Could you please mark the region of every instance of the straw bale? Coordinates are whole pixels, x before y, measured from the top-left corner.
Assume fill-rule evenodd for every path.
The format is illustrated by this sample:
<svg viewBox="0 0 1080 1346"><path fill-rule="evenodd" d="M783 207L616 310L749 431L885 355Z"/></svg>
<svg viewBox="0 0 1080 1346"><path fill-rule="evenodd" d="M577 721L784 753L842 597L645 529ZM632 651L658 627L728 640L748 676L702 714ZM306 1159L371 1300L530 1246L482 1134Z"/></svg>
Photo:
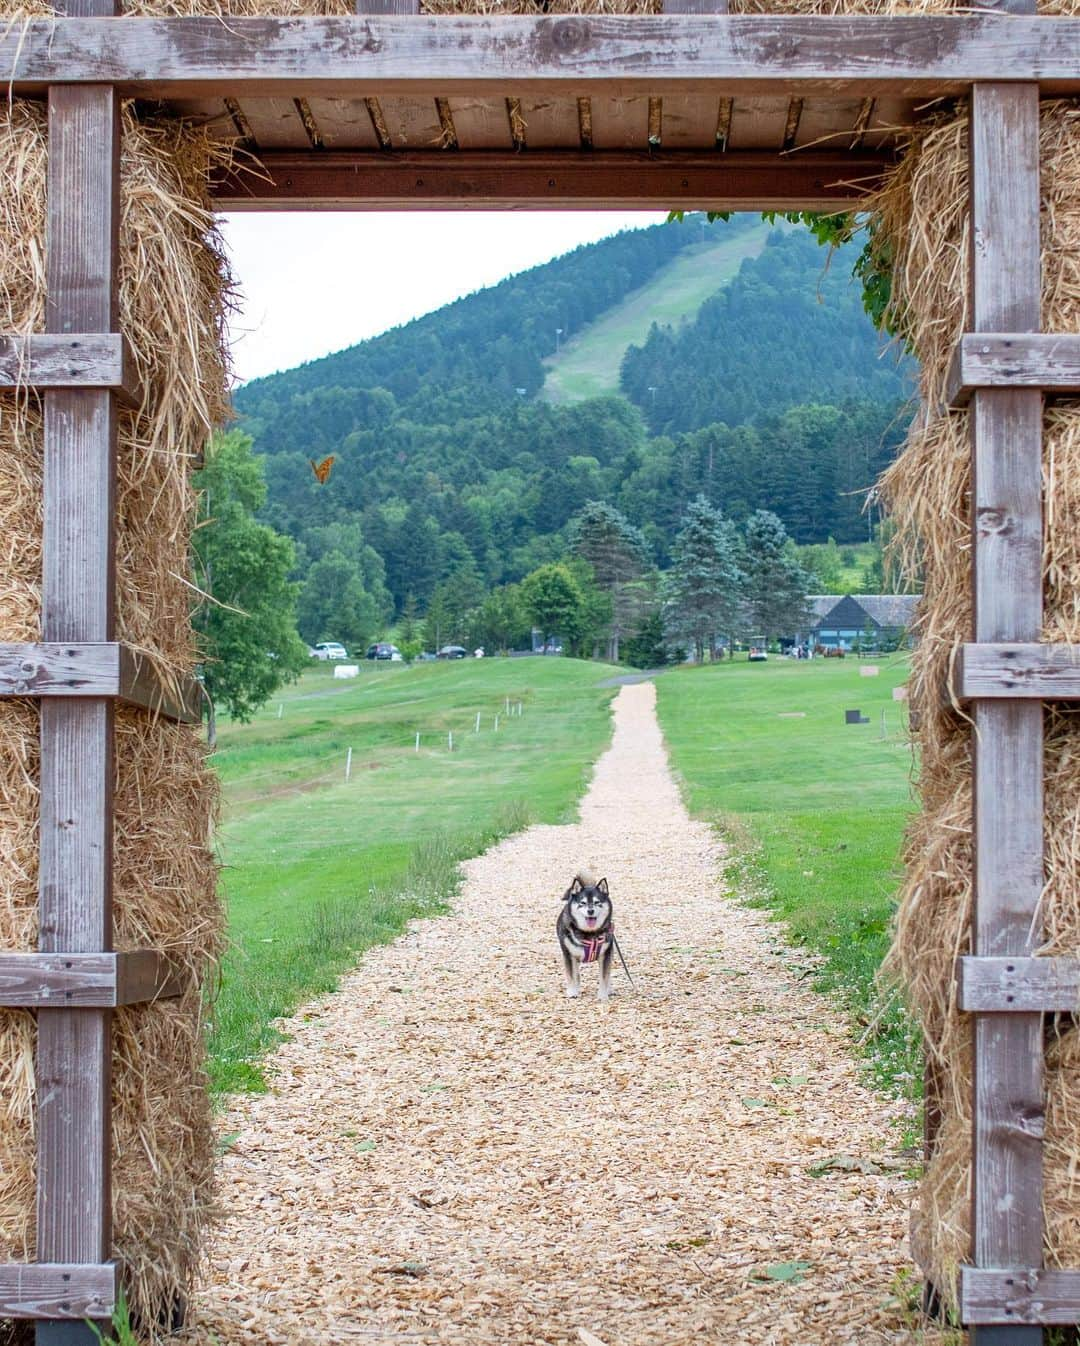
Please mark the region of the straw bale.
<svg viewBox="0 0 1080 1346"><path fill-rule="evenodd" d="M910 133L905 155L874 203L877 248L893 268L892 314L922 363L921 408L903 451L881 483L898 528L900 550L909 567L921 569L922 592L909 699L915 715L922 811L912 820L905 842L906 871L888 970L903 981L942 1080L943 1124L913 1214L913 1242L921 1263L954 1303L958 1267L969 1255L971 1024L955 1008L951 971L953 959L970 947L971 895L971 723L943 695L957 648L972 632L969 413L942 408L948 358L965 325L968 297L968 120L964 110L950 110ZM1042 177L1042 324L1046 331L1080 332L1080 104L1058 100L1042 104L1040 138ZM1044 954L1080 954L1080 714L1050 707L1045 716L1046 884L1041 905ZM1080 642L1080 403L1060 402L1047 409L1044 425L1044 640ZM1076 1190L1075 1122L1080 1104L1077 1034L1072 1029L1058 1036L1047 1059L1047 1142L1045 1155L1046 1257L1050 1265L1080 1265L1080 1192Z"/></svg>
<svg viewBox="0 0 1080 1346"><path fill-rule="evenodd" d="M114 924L116 948L157 948L170 954L186 972L186 994L174 1001L125 1009L114 1016L114 1251L122 1266L129 1302L147 1325L166 1315L190 1287L212 1206L213 1152L204 1065L204 990L222 935L210 839L217 794L200 737L194 730L122 709L117 713ZM189 470L212 425L224 419L227 406L223 336L229 285L204 188L214 151L202 133L175 123L141 120L127 108L122 159L121 316L145 390L143 406L120 414L117 505L117 618L119 634L145 652L166 680L192 670L195 658L189 620L188 545L194 505ZM25 391L0 399L0 640L34 640L40 637L42 421L38 400ZM6 331L31 332L43 328L46 123L40 106L10 101L0 115L0 172L5 188L0 215L0 319ZM12 701L0 713L0 948L33 949L37 936L38 713L33 702ZM0 1014L0 1260L34 1256L34 1018L24 1011Z"/></svg>

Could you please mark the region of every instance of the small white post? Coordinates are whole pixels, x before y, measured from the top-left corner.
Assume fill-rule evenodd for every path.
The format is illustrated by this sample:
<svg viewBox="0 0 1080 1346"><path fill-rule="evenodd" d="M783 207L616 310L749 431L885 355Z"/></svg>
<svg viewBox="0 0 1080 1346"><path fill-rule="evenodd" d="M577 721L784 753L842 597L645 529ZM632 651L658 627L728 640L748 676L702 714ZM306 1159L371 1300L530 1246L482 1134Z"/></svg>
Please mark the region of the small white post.
<svg viewBox="0 0 1080 1346"><path fill-rule="evenodd" d="M499 725L499 716L497 712L494 717L494 731L497 733Z"/></svg>
<svg viewBox="0 0 1080 1346"><path fill-rule="evenodd" d="M277 718L280 720L283 714L283 703L279 703Z"/></svg>
<svg viewBox="0 0 1080 1346"><path fill-rule="evenodd" d="M419 754L420 748L420 734L418 731L415 736L415 752Z"/></svg>
<svg viewBox="0 0 1080 1346"><path fill-rule="evenodd" d="M453 750L453 735L452 731L448 731L448 749L451 753Z"/></svg>
<svg viewBox="0 0 1080 1346"><path fill-rule="evenodd" d="M519 701L517 707L517 713L519 717L523 714L523 702Z"/></svg>
<svg viewBox="0 0 1080 1346"><path fill-rule="evenodd" d="M510 700L508 696L505 699L505 712L508 716L510 713Z"/></svg>
<svg viewBox="0 0 1080 1346"><path fill-rule="evenodd" d="M350 746L347 751L345 770L345 781L348 782L350 780L352 755L353 751Z"/></svg>
<svg viewBox="0 0 1080 1346"><path fill-rule="evenodd" d="M481 713L477 711L475 723L475 728L474 733L480 733Z"/></svg>
<svg viewBox="0 0 1080 1346"><path fill-rule="evenodd" d="M880 736L882 740L885 740L887 736L886 721L886 709L883 707L881 711L881 732Z"/></svg>

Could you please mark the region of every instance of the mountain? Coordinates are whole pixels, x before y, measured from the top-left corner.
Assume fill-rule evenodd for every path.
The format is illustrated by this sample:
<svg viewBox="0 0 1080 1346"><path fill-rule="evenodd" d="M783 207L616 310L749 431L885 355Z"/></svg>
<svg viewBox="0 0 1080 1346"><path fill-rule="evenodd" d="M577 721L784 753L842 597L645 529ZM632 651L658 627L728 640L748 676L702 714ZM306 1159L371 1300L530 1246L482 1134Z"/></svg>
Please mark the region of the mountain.
<svg viewBox="0 0 1080 1346"><path fill-rule="evenodd" d="M454 576L471 597L565 554L566 523L590 499L614 504L645 533L657 563L664 567L686 503L701 492L738 523L756 508L772 508L799 542L863 540L862 494L895 451L909 372L889 354L863 314L846 253L832 260L799 228L766 229L758 217L737 216L726 222L688 221L626 232L568 254L355 347L239 388L235 408L264 463L269 495L263 517L298 542L299 576L316 590L331 571L344 586L352 565L356 586L401 611L411 596L421 613L438 584ZM316 481L309 459L336 457L326 484ZM613 395L581 399L589 375Z"/></svg>

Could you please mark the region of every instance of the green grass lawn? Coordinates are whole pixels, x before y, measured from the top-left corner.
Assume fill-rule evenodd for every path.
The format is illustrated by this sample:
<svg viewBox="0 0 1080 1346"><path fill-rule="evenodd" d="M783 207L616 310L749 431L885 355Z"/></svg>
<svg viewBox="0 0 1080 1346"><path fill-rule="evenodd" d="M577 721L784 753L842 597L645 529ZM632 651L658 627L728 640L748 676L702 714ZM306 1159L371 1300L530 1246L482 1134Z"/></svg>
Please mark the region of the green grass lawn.
<svg viewBox="0 0 1080 1346"><path fill-rule="evenodd" d="M356 681L334 681L331 667L316 667L259 713L250 725L222 725L215 763L225 791L219 841L231 937L211 1037L212 1083L221 1090L261 1087L259 1058L278 1038L270 1022L311 996L330 990L361 949L396 936L410 917L438 909L455 888L457 863L528 820L554 822L572 817L594 761L609 737L611 690L596 686L612 669L569 659L530 659L419 665L362 664ZM506 700L522 702L522 714L506 715ZM347 749L353 749L351 780L344 782Z"/></svg>
<svg viewBox="0 0 1080 1346"><path fill-rule="evenodd" d="M905 817L914 806L910 786L911 757L904 730L902 705L892 700L892 689L907 679L907 658L889 654L878 659L792 661L774 656L767 664L736 663L673 671L657 680L660 722L691 811L719 826L733 843L733 875L754 902L767 905L787 924L794 938L822 956L820 985L841 995L867 1033L873 1067L880 1081L915 1090L917 1062L910 1026L898 1006L875 990L874 977L886 950L898 870L898 854ZM870 723L847 726L844 711L859 708ZM881 669L877 677L860 677L860 664L874 662Z"/></svg>
<svg viewBox="0 0 1080 1346"><path fill-rule="evenodd" d="M559 356L548 358L544 396L555 402L571 402L618 393L621 362L628 345L643 343L653 322L671 326L695 315L703 302L734 277L745 257L757 255L763 248L770 229L763 221L759 227L726 240L687 248L643 286L562 347ZM671 228L697 226L672 224Z"/></svg>

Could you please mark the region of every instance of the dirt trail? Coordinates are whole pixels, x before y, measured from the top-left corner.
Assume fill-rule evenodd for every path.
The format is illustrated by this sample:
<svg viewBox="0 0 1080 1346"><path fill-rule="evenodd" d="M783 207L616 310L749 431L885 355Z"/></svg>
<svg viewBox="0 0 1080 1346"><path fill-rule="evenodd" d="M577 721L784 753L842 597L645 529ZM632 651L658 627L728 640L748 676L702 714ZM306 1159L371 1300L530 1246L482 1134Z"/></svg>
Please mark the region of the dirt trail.
<svg viewBox="0 0 1080 1346"><path fill-rule="evenodd" d="M289 1023L291 1038L272 1059L273 1092L238 1101L222 1128L240 1135L224 1159L225 1227L215 1248L211 1282L200 1297L201 1341L229 1343L403 1343L438 1346L581 1346L580 1327L608 1346L651 1346L915 1342L894 1299L894 1279L907 1264L904 1247L910 1184L896 1172L811 1171L837 1155L895 1164L895 1108L860 1087L842 1021L799 977L805 969L762 916L738 905L720 888L718 844L705 826L689 819L670 773L654 712L655 688L641 683L617 694L614 743L599 763L577 826L535 826L471 862L452 915L417 924L394 945L369 952L341 989ZM612 1001L595 1004L595 968L586 969L583 999L563 999L553 933L559 895L583 860L609 877L619 932L638 990L616 971Z"/></svg>

